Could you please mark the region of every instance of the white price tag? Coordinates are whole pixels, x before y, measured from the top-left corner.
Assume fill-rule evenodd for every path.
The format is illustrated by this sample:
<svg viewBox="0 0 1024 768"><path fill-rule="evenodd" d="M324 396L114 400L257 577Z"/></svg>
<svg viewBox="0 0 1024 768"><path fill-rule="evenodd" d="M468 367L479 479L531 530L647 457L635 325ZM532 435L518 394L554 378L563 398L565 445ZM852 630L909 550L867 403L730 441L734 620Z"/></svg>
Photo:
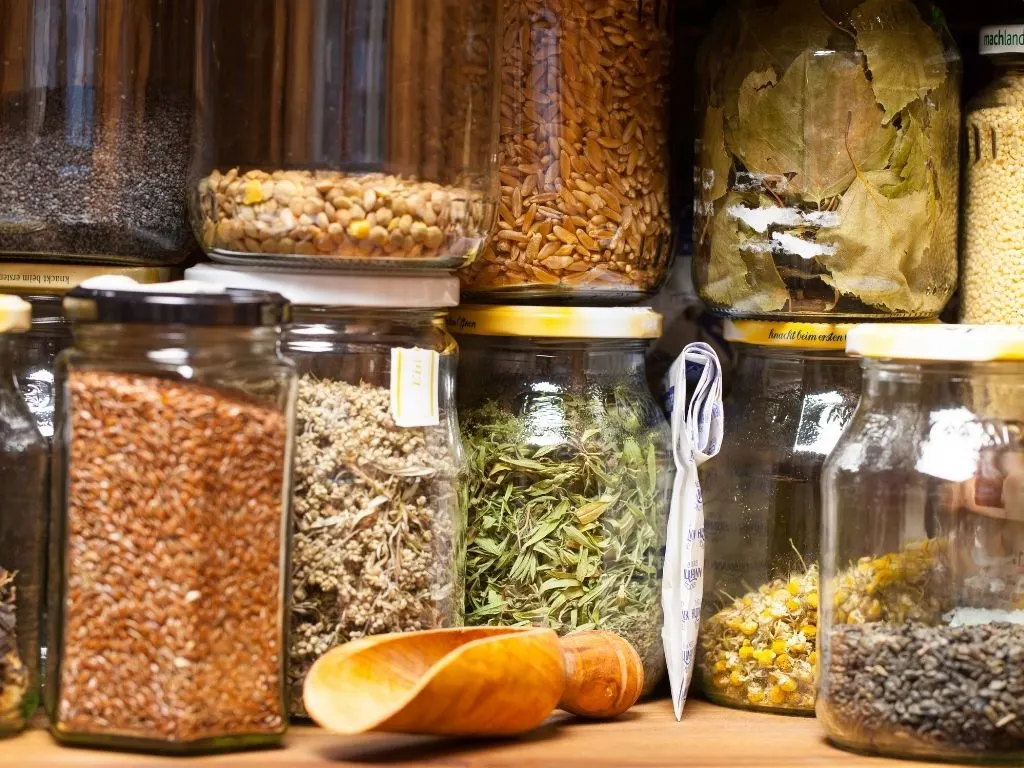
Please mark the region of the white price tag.
<svg viewBox="0 0 1024 768"><path fill-rule="evenodd" d="M439 400L438 396L439 354L433 350L417 348L392 348L391 353L390 411L396 425L400 427L418 427L439 425Z"/></svg>

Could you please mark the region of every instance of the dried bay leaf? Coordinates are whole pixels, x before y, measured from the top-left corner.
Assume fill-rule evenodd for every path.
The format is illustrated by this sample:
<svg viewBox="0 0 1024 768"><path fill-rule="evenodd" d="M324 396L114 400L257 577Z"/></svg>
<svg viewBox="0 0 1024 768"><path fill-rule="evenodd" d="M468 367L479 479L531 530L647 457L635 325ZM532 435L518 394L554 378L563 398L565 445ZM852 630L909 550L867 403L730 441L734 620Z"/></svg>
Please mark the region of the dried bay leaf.
<svg viewBox="0 0 1024 768"><path fill-rule="evenodd" d="M735 206L743 204L743 197L736 193L730 193L714 218L711 235L711 252L702 294L707 301L741 312L763 313L781 310L789 300L789 293L774 263L769 242L753 233L745 234L739 219L729 211Z"/></svg>
<svg viewBox="0 0 1024 768"><path fill-rule="evenodd" d="M742 105L737 126L726 126L726 142L729 149L751 173L789 177L788 189L814 204L843 193L854 180L857 170L870 171L885 168L896 139L895 127L882 125L883 113L877 103L857 54L837 54L818 56L812 51L806 51L794 60L777 85L754 89L748 78L737 103Z"/></svg>
<svg viewBox="0 0 1024 768"><path fill-rule="evenodd" d="M708 107L705 112L700 151L701 183L700 196L703 202L714 202L726 194L728 187L729 175L732 165L732 160L726 150L725 141L723 109L715 107Z"/></svg>
<svg viewBox="0 0 1024 768"><path fill-rule="evenodd" d="M875 97L884 110L886 125L907 106L943 84L947 77L947 66L943 45L933 29L923 21L915 6L908 0L866 0L851 13L851 20L856 30L858 48L865 54Z"/></svg>
<svg viewBox="0 0 1024 768"><path fill-rule="evenodd" d="M837 228L819 231L818 241L837 247L836 255L822 261L832 275L823 279L843 294L854 297L869 305L896 313L916 314L922 312L923 297L908 277L917 273L928 258L936 214L935 198L930 188L893 198L886 196L881 187L892 182L895 175L892 170L860 174L843 196L839 211L840 223Z"/></svg>

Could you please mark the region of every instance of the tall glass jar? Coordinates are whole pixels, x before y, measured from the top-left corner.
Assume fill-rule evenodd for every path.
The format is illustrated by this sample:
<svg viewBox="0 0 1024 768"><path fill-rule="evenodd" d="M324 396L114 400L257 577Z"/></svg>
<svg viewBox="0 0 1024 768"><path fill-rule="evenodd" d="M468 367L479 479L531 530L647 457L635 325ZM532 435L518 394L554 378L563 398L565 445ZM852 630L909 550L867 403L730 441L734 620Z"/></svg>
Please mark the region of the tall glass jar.
<svg viewBox="0 0 1024 768"><path fill-rule="evenodd" d="M13 336L30 328L31 307L20 298L0 295L0 497L2 504L0 511L0 738L19 731L33 715L39 703L39 664L46 535L46 446L16 385L12 362Z"/></svg>
<svg viewBox="0 0 1024 768"><path fill-rule="evenodd" d="M619 303L639 300L659 289L670 264L672 251L668 187L668 93L671 1L660 0L504 0L501 64L500 155L501 200L498 219L490 246L463 273L465 292L476 298L506 302L551 299Z"/></svg>
<svg viewBox="0 0 1024 768"><path fill-rule="evenodd" d="M5 0L0 11L0 164L5 180L0 187L0 253L3 257L138 264L174 264L184 259L192 248L183 192L188 164L192 66L193 4L146 0L102 0L68 3L39 0Z"/></svg>
<svg viewBox="0 0 1024 768"><path fill-rule="evenodd" d="M1020 148L1024 139L1024 24L983 28L981 35L981 54L989 58L996 70L996 79L968 104L966 139L965 203L963 212L964 250L962 317L964 323L1024 324L1024 285L1018 277L1024 273L1024 231L1020 224L1024 209L1024 193L1020 192L1016 180L1024 171L1024 156Z"/></svg>
<svg viewBox="0 0 1024 768"><path fill-rule="evenodd" d="M1024 759L1024 326L873 326L855 328L849 334L848 351L865 356L863 396L848 428L827 461L823 474L824 516L821 611L821 674L817 713L832 741L856 750L947 761L1020 762Z"/></svg>
<svg viewBox="0 0 1024 768"><path fill-rule="evenodd" d="M494 220L497 192L496 164L498 0L327 0L283 3L270 0L198 0L197 109L189 198L193 228L204 250L214 261L238 264L300 266L304 268L452 269L476 258Z"/></svg>
<svg viewBox="0 0 1024 768"><path fill-rule="evenodd" d="M694 275L702 299L721 314L740 316L823 320L938 317L957 284L957 254L961 60L940 12L925 0L733 0L722 13L700 56Z"/></svg>
<svg viewBox="0 0 1024 768"><path fill-rule="evenodd" d="M49 650L46 695L52 733L62 743L181 753L269 745L279 742L286 728L286 606L295 374L293 365L278 353L278 335L285 305L279 295L172 283L144 290L127 278L100 278L77 287L65 298L65 309L73 323L74 346L59 356L55 442Z"/></svg>
<svg viewBox="0 0 1024 768"><path fill-rule="evenodd" d="M699 473L704 504L706 545L704 614L699 645L698 668L701 689L714 703L789 714L813 714L815 687L822 465L855 409L861 384L859 363L844 354L848 326L741 321L726 324L726 338L737 345L737 360L733 387L725 403L727 439L717 460L704 465Z"/></svg>
<svg viewBox="0 0 1024 768"><path fill-rule="evenodd" d="M187 271L188 277L247 289L273 286L293 303L292 320L285 330L282 352L296 363L299 372L293 505L291 638L289 672L290 713L304 717L303 684L311 664L332 647L367 635L461 626L463 617L465 537L466 521L458 487L464 462L455 403L456 344L445 326L446 309L458 304L458 279L451 276L391 277L323 276L201 265Z"/></svg>
<svg viewBox="0 0 1024 768"><path fill-rule="evenodd" d="M560 309L541 307L464 307L453 313L451 323L463 350L458 383L459 415L469 465L466 492L469 520L466 578L466 623L471 625L544 626L563 634L579 629L609 629L631 642L643 661L647 693L663 675L661 584L667 518L674 474L670 432L663 413L647 387L644 354L649 341L661 334L661 317L648 309Z"/></svg>

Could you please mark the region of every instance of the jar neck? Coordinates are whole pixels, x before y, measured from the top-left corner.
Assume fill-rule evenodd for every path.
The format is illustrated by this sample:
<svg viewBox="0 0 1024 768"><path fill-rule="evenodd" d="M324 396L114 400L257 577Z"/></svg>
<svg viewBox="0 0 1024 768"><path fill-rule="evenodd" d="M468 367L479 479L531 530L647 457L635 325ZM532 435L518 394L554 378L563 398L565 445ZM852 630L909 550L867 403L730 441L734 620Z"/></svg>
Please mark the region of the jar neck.
<svg viewBox="0 0 1024 768"><path fill-rule="evenodd" d="M532 361L530 366L585 371L589 374L603 375L612 377L645 376L645 357L648 346L647 340L597 339L592 340L530 339L519 339L503 337L463 337L465 347L484 354L493 353L494 373L500 375L503 364L510 363L515 366L528 357Z"/></svg>
<svg viewBox="0 0 1024 768"><path fill-rule="evenodd" d="M95 359L109 359L113 361L143 361L159 364L174 364L231 361L238 364L276 356L279 334L278 329L271 327L199 327L179 325L147 325L101 324L88 323L72 325L73 348L77 351Z"/></svg>
<svg viewBox="0 0 1024 768"><path fill-rule="evenodd" d="M864 382L862 394L862 405L869 410L881 410L894 404L920 404L937 406L947 402L952 406L971 402L972 392L988 387L999 389L1016 388L1024 392L1024 362L1009 361L999 362L891 361L865 359L862 363L864 371Z"/></svg>
<svg viewBox="0 0 1024 768"><path fill-rule="evenodd" d="M291 322L283 329L286 351L298 353L330 350L323 344L365 344L403 347L416 346L443 351L450 347L454 348L454 342L448 334L446 324L447 311L440 309L381 309L298 306L293 308Z"/></svg>
<svg viewBox="0 0 1024 768"><path fill-rule="evenodd" d="M995 71L997 76L1024 76L1024 54L1016 53L993 56L989 59Z"/></svg>

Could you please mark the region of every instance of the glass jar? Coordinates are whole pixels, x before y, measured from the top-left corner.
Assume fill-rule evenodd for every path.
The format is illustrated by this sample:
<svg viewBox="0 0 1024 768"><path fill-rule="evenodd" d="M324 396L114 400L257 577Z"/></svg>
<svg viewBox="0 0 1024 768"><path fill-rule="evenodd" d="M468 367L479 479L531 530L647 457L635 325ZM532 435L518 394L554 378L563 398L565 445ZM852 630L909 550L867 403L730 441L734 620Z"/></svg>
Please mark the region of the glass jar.
<svg viewBox="0 0 1024 768"><path fill-rule="evenodd" d="M648 342L661 334L661 317L649 309L560 309L540 307L468 307L455 310L450 321L462 351L458 387L459 417L469 464L466 492L469 521L466 576L466 623L470 625L543 626L562 634L579 629L609 629L631 642L643 661L646 693L653 689L663 674L661 586L667 519L674 474L669 427L646 382L644 355Z"/></svg>
<svg viewBox="0 0 1024 768"><path fill-rule="evenodd" d="M1020 224L1024 209L1024 193L1019 193L1016 180L1024 170L1024 159L1017 147L1024 139L1024 24L983 28L981 35L981 54L989 58L996 70L997 79L968 104L966 139L965 205L963 213L964 247L962 318L964 323L1024 324L1024 287L1018 277L1024 272L1024 236Z"/></svg>
<svg viewBox="0 0 1024 768"><path fill-rule="evenodd" d="M821 502L820 479L822 465L856 407L860 386L860 365L844 354L847 326L741 321L726 324L726 338L737 345L737 361L731 390L725 404L727 438L718 459L701 466L700 477L704 506L706 543L705 596L697 665L701 689L712 701L731 706L791 714L814 714Z"/></svg>
<svg viewBox="0 0 1024 768"><path fill-rule="evenodd" d="M0 738L21 730L38 707L40 683L39 662L47 521L46 500L46 445L16 385L12 362L13 336L30 328L31 307L20 298L0 295L0 497L4 501L0 513Z"/></svg>
<svg viewBox="0 0 1024 768"><path fill-rule="evenodd" d="M3 257L138 264L175 264L187 256L192 247L183 192L187 172L192 101L192 4L156 0L101 0L97 2L57 3L38 0L6 0L0 12L0 83L0 165L4 170L4 184L0 186L0 253Z"/></svg>
<svg viewBox="0 0 1024 768"><path fill-rule="evenodd" d="M32 308L31 330L14 338L11 353L14 372L19 388L44 438L49 442L53 432L54 402L54 369L56 355L71 344L71 329L63 313L62 298L65 293L87 279L103 275L122 275L141 283L166 282L170 276L170 270L164 268L95 266L56 264L19 263L0 263L0 290L15 294L29 302Z"/></svg>
<svg viewBox="0 0 1024 768"><path fill-rule="evenodd" d="M833 742L857 750L947 761L1022 762L1024 756L1024 326L877 326L859 326L849 333L848 352L865 356L863 396L850 424L824 466L821 610L821 674L817 713Z"/></svg>
<svg viewBox="0 0 1024 768"><path fill-rule="evenodd" d="M838 0L823 5L818 0L735 0L723 13L701 52L694 271L701 298L720 314L827 320L889 317L937 318L956 287L957 259L961 60L939 11L923 0Z"/></svg>
<svg viewBox="0 0 1024 768"><path fill-rule="evenodd" d="M295 362L299 373L293 503L291 640L289 671L290 713L304 717L303 684L311 664L332 647L367 635L461 626L463 620L464 568L466 522L458 488L464 462L454 397L457 348L445 325L446 309L458 304L458 279L450 276L395 277L323 276L200 265L186 272L189 278L250 289L272 285L293 303L291 323L285 329L283 352Z"/></svg>
<svg viewBox="0 0 1024 768"><path fill-rule="evenodd" d="M475 258L494 220L497 193L496 142L498 0L391 0L331 0L279 3L266 0L199 0L197 117L188 199L194 232L211 260L227 263L331 268L451 269Z"/></svg>
<svg viewBox="0 0 1024 768"><path fill-rule="evenodd" d="M286 728L286 606L295 374L293 365L278 354L278 335L285 305L280 295L251 291L217 292L175 282L144 291L128 278L99 278L70 291L63 306L73 323L74 346L59 356L55 446L50 621L46 699L53 735L62 743L181 753L278 744Z"/></svg>
<svg viewBox="0 0 1024 768"><path fill-rule="evenodd" d="M483 255L463 271L464 291L476 298L510 301L552 299L620 303L639 300L659 289L671 262L672 250L668 186L668 80L670 73L670 2L664 0L504 0L501 67L500 152L501 204L493 238Z"/></svg>

